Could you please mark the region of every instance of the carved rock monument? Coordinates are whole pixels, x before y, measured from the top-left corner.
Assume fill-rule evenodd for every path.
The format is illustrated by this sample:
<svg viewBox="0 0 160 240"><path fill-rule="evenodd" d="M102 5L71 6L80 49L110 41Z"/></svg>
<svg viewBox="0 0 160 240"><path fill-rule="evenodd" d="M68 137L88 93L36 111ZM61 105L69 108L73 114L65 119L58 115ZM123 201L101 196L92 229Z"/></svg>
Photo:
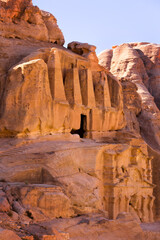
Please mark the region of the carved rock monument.
<svg viewBox="0 0 160 240"><path fill-rule="evenodd" d="M147 232L146 229L158 229L160 216L159 165L159 132L159 97L158 93L159 85L159 46L146 43L137 43L125 44L116 47L112 50L106 50L97 57L95 52L96 47L87 43L73 42L69 43L67 48L63 47L64 38L55 18L52 14L42 11L37 7L33 5L31 0L0 0L0 7L0 239L60 240L64 239L85 240L120 239L127 240L148 239L153 240L159 237L159 230Z"/></svg>

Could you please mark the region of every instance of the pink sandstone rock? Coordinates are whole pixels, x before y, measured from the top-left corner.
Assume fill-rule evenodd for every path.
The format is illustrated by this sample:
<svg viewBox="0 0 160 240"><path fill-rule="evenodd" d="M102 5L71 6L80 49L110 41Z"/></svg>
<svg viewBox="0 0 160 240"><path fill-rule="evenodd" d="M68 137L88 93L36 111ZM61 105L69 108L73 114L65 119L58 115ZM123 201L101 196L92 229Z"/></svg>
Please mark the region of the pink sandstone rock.
<svg viewBox="0 0 160 240"><path fill-rule="evenodd" d="M7 1L0 1L0 36L2 36L8 38L15 38L26 39L31 38L31 39L43 41L55 43L61 45L65 44L64 43L64 38L62 33L57 24L57 22L54 16L53 16L49 13L42 11L37 7L32 5L32 1L30 0L9 0Z"/></svg>
<svg viewBox="0 0 160 240"><path fill-rule="evenodd" d="M21 240L21 238L12 231L5 229L0 228L0 240Z"/></svg>
<svg viewBox="0 0 160 240"><path fill-rule="evenodd" d="M152 222L160 216L159 207L159 153L153 150L150 146L159 147L159 99L158 91L159 87L159 45L153 45L146 43L133 43L114 46L112 50L105 50L99 57L100 65L95 52L96 47L87 43L74 42L68 43L68 49L62 47L64 40L63 34L57 25L57 21L53 15L34 6L30 0L2 0L0 4L0 81L0 138L0 167L1 171L0 192L0 228L0 239L20 239L15 233L3 229L8 228L17 232L22 239L69 239L69 235L73 240L101 240L106 239L143 240L151 234L144 234L139 222ZM149 146L142 139L142 135L147 142ZM16 138L6 138L11 136Z"/></svg>
<svg viewBox="0 0 160 240"><path fill-rule="evenodd" d="M6 198L7 197L0 197L0 212L8 212L10 210L10 206Z"/></svg>
<svg viewBox="0 0 160 240"><path fill-rule="evenodd" d="M153 181L157 186L154 191L154 194L156 198L154 207L155 211L156 218L160 219L159 218L160 214L159 204L160 200L159 180L159 167L160 141L160 123L159 100L159 86L160 88L159 79L159 57L160 45L156 44L144 43L133 43L129 44L124 44L117 46L113 49L113 55L112 60L108 59L108 51L105 51L99 55L99 60L103 67L110 66L110 70L119 80L122 83L124 99L125 114L127 121L127 128L141 135L144 139L149 145L149 149L150 153L153 157L153 172L154 174Z"/></svg>
<svg viewBox="0 0 160 240"><path fill-rule="evenodd" d="M141 99L141 111L139 111L138 120L143 135L148 143L153 147L159 149L160 143L160 127L159 123L160 115L158 107L158 96L156 91L158 91L159 67L159 45L144 43L140 44L123 44L113 49L113 56L111 61L109 59L109 63L111 62L110 69L113 75L117 77L122 83L126 81L130 81L136 85L138 94ZM106 66L105 60L103 61L107 53L103 52L105 53L100 54L99 58L102 65ZM136 122L133 124L137 125L136 120L133 121L133 117L128 117L128 122ZM156 83L157 87L154 87ZM138 111L135 115L135 117L138 113Z"/></svg>

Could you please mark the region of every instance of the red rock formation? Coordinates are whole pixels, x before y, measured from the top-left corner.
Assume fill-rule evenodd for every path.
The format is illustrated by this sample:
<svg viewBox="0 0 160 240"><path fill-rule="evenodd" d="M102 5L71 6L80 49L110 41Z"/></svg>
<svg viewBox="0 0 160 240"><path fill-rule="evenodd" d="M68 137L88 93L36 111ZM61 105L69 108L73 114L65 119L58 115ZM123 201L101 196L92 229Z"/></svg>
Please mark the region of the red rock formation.
<svg viewBox="0 0 160 240"><path fill-rule="evenodd" d="M146 83L144 82L152 96L154 97L154 100L158 108L160 109L160 94L159 96L160 88L160 45L158 44L149 44L142 43L144 44L140 44L134 45L134 47L138 52L144 64L148 77L148 82Z"/></svg>
<svg viewBox="0 0 160 240"><path fill-rule="evenodd" d="M7 0L3 1L1 0L0 3L0 20L2 21L9 22L13 22L17 19L20 19L21 16L24 12L26 8L33 6L32 4L32 0Z"/></svg>
<svg viewBox="0 0 160 240"><path fill-rule="evenodd" d="M141 138L142 131L149 144L157 147L159 143L159 129L158 120L159 112L149 91L155 96L158 105L159 99L152 79L158 83L159 65L158 49L156 45L150 49L149 44L125 44L103 52L100 57L100 66L95 51L96 47L87 43L71 42L67 49L61 46L64 42L64 37L57 25L57 21L52 14L42 11L37 7L33 6L30 0L0 1L0 136L0 189L0 239L36 239L40 240L59 239L77 239L100 240L108 238L113 239L138 239L145 240L144 233L139 224L143 222L154 221L154 217L160 216L158 207L153 208L154 201L158 205L160 196L153 183L159 184L158 160L160 155L148 146ZM20 237L15 235L14 230Z"/></svg>
<svg viewBox="0 0 160 240"><path fill-rule="evenodd" d="M160 100L159 96L160 84L159 80L160 78L160 62L159 58L160 54L160 45L156 44L144 43L132 43L130 44L124 44L117 47L113 49L113 55L112 59L108 58L108 51L102 52L99 56L99 60L102 66L106 67L110 65L110 72L118 78L122 85L123 89L125 114L127 121L127 129L136 133L141 133L141 135L149 145L150 156L153 156L153 171L154 175L153 177L153 181L157 186L154 191L154 194L156 198L154 207L156 216L159 220L160 212L159 206L160 200L159 174L159 170L160 138L160 117L159 104Z"/></svg>
<svg viewBox="0 0 160 240"><path fill-rule="evenodd" d="M135 113L135 117L138 113L138 118L141 131L146 140L152 147L160 149L160 123L159 125L160 113L158 107L157 109L159 99L158 90L160 85L159 82L159 45L153 44L143 43L135 44L123 44L113 49L113 56L111 60L107 58L108 54L107 52L104 52L99 55L99 59L102 66L106 67L107 63L104 61L109 61L110 69L113 75L117 77L122 83L123 86L125 81L129 81L135 84L137 88L137 103L141 98L141 110L139 109L140 105ZM133 119L134 118L127 116L129 126L133 122L137 127L136 116L134 122ZM132 96L132 99L129 93L128 96L129 102L133 101L132 105L136 106ZM125 100L125 105L127 108L127 103ZM126 94L124 91L125 98L126 100Z"/></svg>
<svg viewBox="0 0 160 240"><path fill-rule="evenodd" d="M61 31L58 27L57 22L54 16L53 16L49 13L42 11L37 7L33 6L31 0L10 0L6 1L0 1L0 36L2 36L8 38L18 38L22 39L31 38L35 40L37 40L51 42L61 45L65 44L64 43L64 39L63 35Z"/></svg>

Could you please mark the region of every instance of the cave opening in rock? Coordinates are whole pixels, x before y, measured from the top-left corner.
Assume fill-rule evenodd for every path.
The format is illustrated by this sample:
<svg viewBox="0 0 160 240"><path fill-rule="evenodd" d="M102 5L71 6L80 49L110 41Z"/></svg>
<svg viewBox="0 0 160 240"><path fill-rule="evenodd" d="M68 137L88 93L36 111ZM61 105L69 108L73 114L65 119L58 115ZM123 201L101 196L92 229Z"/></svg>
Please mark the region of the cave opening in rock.
<svg viewBox="0 0 160 240"><path fill-rule="evenodd" d="M85 138L87 134L87 116L83 114L81 114L81 121L80 128L78 130L74 129L71 130L71 134L77 134L81 137L79 138Z"/></svg>

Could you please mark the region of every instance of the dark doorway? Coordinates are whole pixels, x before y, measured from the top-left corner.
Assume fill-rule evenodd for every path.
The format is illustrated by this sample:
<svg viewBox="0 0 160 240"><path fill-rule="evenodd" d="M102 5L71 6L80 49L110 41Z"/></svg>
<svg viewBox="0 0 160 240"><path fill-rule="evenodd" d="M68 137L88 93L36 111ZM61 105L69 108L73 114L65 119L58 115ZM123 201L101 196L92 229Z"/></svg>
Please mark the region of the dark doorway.
<svg viewBox="0 0 160 240"><path fill-rule="evenodd" d="M81 137L79 138L85 138L87 134L87 116L82 114L81 115L81 120L80 129L77 130L73 129L71 130L71 134L77 134Z"/></svg>

